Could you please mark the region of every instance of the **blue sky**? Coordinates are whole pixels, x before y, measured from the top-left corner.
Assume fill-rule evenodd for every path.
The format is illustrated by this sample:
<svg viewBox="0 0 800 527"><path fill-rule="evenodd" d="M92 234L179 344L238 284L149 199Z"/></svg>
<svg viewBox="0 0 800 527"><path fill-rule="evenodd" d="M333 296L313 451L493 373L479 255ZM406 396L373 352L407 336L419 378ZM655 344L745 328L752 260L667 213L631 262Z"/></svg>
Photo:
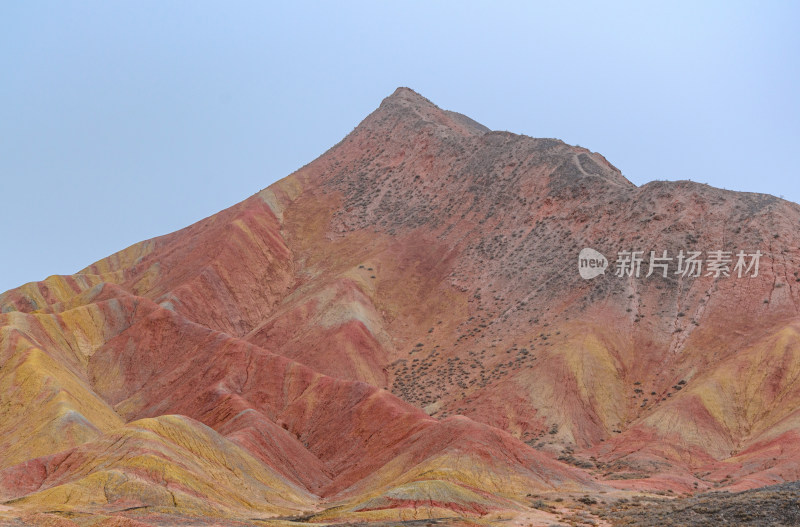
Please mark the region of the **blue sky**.
<svg viewBox="0 0 800 527"><path fill-rule="evenodd" d="M239 201L312 160L341 139L398 86L410 86L442 107L464 113L490 127L538 137L556 137L603 154L637 185L656 179L690 179L729 189L770 193L800 203L800 30L800 4L791 2L577 2L566 6L559 2L284 2L54 2L0 2L0 172L4 243L0 260L0 291L54 274L69 273L140 240L174 231Z"/></svg>

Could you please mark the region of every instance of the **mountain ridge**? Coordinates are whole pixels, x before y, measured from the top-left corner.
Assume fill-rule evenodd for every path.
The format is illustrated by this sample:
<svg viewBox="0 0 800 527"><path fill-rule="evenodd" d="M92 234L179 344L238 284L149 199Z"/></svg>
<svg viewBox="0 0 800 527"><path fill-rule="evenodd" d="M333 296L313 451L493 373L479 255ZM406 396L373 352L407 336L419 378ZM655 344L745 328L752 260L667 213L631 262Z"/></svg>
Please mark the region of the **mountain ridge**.
<svg viewBox="0 0 800 527"><path fill-rule="evenodd" d="M0 442L10 454L0 459L0 491L6 503L25 511L57 506L73 514L102 514L133 504L143 515L180 514L239 518L274 505L266 515L312 514L318 521L405 519L422 508L430 515L498 518L528 513L547 525L558 515L530 509L531 493L623 496L635 491L691 493L714 488L740 490L798 479L796 439L800 437L799 206L770 196L726 191L691 182L653 182L637 187L601 155L557 141L492 131L463 115L443 110L409 88L399 88L337 145L294 173L233 206L181 230L128 247L70 276L56 276L0 294L0 398L13 412L0 413ZM764 250L759 277L615 276L612 269L588 282L574 268L583 246L613 257L620 251ZM255 460L258 475L240 474L296 489L294 505L248 494L217 463L228 458ZM109 464L104 454L110 440L132 445L131 452L162 452L131 464L125 456ZM33 465L47 476L24 479ZM159 466L172 467L170 477L157 478ZM141 432L140 420L164 433ZM98 495L98 482L115 491Z"/></svg>

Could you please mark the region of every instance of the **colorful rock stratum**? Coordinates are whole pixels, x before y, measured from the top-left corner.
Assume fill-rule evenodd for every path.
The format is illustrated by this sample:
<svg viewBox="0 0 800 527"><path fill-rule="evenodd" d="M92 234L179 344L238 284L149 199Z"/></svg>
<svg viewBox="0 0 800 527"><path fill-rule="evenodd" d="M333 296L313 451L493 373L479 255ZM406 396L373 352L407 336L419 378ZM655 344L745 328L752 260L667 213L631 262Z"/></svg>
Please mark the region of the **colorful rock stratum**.
<svg viewBox="0 0 800 527"><path fill-rule="evenodd" d="M69 526L379 524L610 524L597 508L649 496L662 500L716 490L736 492L800 480L800 206L768 195L731 192L687 181L632 184L600 154L553 139L539 139L491 130L458 113L444 111L410 89L399 88L342 141L313 162L240 203L177 232L133 245L70 276L54 276L0 294L0 524ZM608 257L606 272L589 280L580 276L578 254L587 247ZM642 251L641 273L621 272L622 251ZM681 272L680 252L702 252L702 272ZM717 250L731 253L727 276L714 274L710 256ZM761 253L758 270L735 268L738 252ZM664 268L652 266L651 253L670 258Z"/></svg>

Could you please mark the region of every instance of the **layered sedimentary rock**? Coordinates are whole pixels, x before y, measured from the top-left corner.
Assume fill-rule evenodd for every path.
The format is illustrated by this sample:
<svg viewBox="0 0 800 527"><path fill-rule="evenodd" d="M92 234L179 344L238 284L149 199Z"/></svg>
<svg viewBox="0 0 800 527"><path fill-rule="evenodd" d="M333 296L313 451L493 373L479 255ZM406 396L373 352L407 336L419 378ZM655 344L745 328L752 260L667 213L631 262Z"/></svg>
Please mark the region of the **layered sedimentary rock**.
<svg viewBox="0 0 800 527"><path fill-rule="evenodd" d="M693 492L717 488L740 490L800 479L800 242L798 205L765 195L730 192L686 181L633 185L601 155L557 141L491 131L465 116L442 110L411 90L400 88L337 145L305 167L234 206L178 232L136 244L71 276L56 276L0 294L0 518L66 523L90 515L109 516L108 522L162 523L174 515L231 522L297 516L313 522L460 517L498 519L514 516L546 524L558 518L557 511L531 509L532 496L576 495L609 496L630 491ZM578 254L590 247L609 258L605 273L585 281L578 272ZM697 276L680 272L679 255L700 252L705 266ZM616 271L627 251L642 252L641 273ZM728 277L709 266L716 250L729 254ZM760 255L758 269L735 269L738 253ZM665 268L647 265L666 252Z"/></svg>

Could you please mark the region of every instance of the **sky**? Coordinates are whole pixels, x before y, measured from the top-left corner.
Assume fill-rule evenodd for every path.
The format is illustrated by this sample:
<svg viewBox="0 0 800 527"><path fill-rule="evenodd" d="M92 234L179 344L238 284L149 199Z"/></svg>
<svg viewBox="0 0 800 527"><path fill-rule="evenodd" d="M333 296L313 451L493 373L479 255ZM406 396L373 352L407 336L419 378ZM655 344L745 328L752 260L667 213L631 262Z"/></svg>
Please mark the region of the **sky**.
<svg viewBox="0 0 800 527"><path fill-rule="evenodd" d="M792 2L418 2L360 2L42 1L0 2L0 190L3 242L0 257L0 292L54 274L70 274L133 243L177 230L238 202L310 162L346 135L399 86L409 86L442 108L462 112L489 127L537 137L554 137L601 153L633 182L689 179L732 190L767 193L800 203L800 3Z"/></svg>

